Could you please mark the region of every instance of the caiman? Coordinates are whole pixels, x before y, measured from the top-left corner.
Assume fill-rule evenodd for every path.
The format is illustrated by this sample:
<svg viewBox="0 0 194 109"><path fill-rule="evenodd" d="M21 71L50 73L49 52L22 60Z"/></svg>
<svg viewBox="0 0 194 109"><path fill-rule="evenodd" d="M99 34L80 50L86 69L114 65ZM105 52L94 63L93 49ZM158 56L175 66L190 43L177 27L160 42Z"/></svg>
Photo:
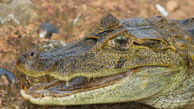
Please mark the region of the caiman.
<svg viewBox="0 0 194 109"><path fill-rule="evenodd" d="M17 69L29 76L38 77L48 75L55 78L56 80L50 83L39 83L27 89L26 87L22 88L20 93L24 98L32 103L42 105L71 105L94 104L108 103L127 102L134 101L149 105L156 108L180 108L186 106L192 106L194 103L194 18L190 18L183 20L172 20L159 16L148 18L129 18L119 20L110 14L108 14L102 18L95 28L88 34L81 39L65 46L52 47L49 49L45 49L42 47L24 52L17 60L16 65Z"/></svg>

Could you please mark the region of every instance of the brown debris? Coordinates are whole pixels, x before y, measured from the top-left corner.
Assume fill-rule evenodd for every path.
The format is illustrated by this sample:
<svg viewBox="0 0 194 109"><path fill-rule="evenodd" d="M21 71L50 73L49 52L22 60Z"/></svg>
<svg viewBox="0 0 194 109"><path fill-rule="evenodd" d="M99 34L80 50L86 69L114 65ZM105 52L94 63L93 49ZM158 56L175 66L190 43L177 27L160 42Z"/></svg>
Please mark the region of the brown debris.
<svg viewBox="0 0 194 109"><path fill-rule="evenodd" d="M4 85L7 86L9 85L9 82L6 76L2 75L1 78L3 81L4 82L0 83L0 86Z"/></svg>
<svg viewBox="0 0 194 109"><path fill-rule="evenodd" d="M176 10L177 8L178 10L179 5L178 4L175 0L171 0L169 1L168 1L166 5L167 11L172 12Z"/></svg>
<svg viewBox="0 0 194 109"><path fill-rule="evenodd" d="M2 106L2 99L0 97L0 109Z"/></svg>

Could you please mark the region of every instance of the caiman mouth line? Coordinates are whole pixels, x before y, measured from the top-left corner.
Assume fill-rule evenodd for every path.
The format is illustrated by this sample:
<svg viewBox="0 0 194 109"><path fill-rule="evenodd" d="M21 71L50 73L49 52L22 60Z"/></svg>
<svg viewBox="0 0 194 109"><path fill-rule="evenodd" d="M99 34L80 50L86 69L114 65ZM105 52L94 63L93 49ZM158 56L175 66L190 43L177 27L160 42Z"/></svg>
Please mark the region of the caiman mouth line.
<svg viewBox="0 0 194 109"><path fill-rule="evenodd" d="M126 77L129 76L136 71L138 71L137 67L136 69L131 69L125 72L122 72L118 74L110 76L98 78L90 79L90 80L85 77L78 77L74 78L70 81L69 82L61 81L57 80L51 83L39 83L27 89L22 83L21 87L21 93L26 95L30 95L34 98L42 98L50 96L51 97L63 97L71 95L76 93L83 92L91 90L95 90L96 89L101 88L112 85Z"/></svg>

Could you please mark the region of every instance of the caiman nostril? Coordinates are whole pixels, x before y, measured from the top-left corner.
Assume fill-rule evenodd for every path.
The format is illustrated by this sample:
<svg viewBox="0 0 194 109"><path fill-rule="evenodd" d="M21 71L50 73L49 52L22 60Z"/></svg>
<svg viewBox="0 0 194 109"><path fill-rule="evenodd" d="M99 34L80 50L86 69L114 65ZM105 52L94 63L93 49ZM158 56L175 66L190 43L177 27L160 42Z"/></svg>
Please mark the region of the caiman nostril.
<svg viewBox="0 0 194 109"><path fill-rule="evenodd" d="M29 57L33 59L37 58L38 56L38 52L33 51L29 53Z"/></svg>

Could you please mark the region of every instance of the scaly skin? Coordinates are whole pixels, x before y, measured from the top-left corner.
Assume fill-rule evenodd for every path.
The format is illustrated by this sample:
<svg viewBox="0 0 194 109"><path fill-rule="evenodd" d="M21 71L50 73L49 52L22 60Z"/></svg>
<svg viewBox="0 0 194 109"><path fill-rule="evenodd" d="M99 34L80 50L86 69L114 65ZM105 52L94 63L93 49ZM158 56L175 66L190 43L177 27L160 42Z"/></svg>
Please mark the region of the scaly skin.
<svg viewBox="0 0 194 109"><path fill-rule="evenodd" d="M104 103L127 102L132 101L141 102L152 106L156 108L177 108L185 106L191 106L194 102L194 72L193 67L194 61L194 18L183 20L168 20L162 17L142 18L131 18L118 20L112 15L108 14L103 18L93 31L80 40L65 46L50 47L50 49L38 48L37 49L24 52L18 59L16 65L18 70L30 76L38 77L40 76L49 75L57 79L55 82L35 85L28 89L22 89L21 92L22 96L27 100L35 104L46 105L68 105L91 104Z"/></svg>

